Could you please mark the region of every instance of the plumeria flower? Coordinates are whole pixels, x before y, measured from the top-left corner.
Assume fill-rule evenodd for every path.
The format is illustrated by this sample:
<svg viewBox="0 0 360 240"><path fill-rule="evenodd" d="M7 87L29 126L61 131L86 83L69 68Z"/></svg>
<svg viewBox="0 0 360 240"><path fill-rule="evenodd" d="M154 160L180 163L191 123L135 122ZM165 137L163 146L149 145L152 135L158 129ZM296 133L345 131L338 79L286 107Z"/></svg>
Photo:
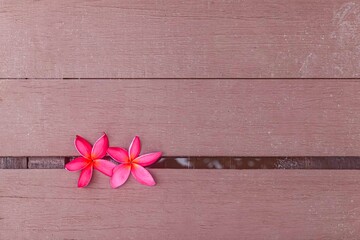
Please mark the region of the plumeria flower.
<svg viewBox="0 0 360 240"><path fill-rule="evenodd" d="M156 184L154 180L149 171L143 167L148 166L156 162L161 156L163 152L155 152L139 156L141 149L141 145L140 140L137 135L133 140L130 146L128 151L122 148L116 147L108 147L108 154L115 160L120 163L121 163L113 169L113 174L111 178L110 183L113 188L116 188L124 184L127 180L131 172L137 181L145 185L152 186Z"/></svg>
<svg viewBox="0 0 360 240"><path fill-rule="evenodd" d="M113 169L116 165L110 161L102 159L105 156L108 149L109 143L107 135L104 133L95 143L93 146L86 140L80 136L77 135L75 141L75 146L77 150L82 156L77 158L66 164L65 168L70 171L77 171L82 170L78 181L78 187L82 188L88 185L92 177L93 172L93 168L99 171L108 176L112 176Z"/></svg>

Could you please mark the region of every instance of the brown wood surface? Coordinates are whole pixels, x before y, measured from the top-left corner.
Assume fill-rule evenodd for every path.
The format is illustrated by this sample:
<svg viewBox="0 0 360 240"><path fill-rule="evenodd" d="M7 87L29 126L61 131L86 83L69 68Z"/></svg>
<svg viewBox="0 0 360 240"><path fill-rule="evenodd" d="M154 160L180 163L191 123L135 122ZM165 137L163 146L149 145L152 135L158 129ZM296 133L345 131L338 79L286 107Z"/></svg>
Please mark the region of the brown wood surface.
<svg viewBox="0 0 360 240"><path fill-rule="evenodd" d="M0 80L0 140L1 144L0 156L74 156L78 154L73 145L74 135L79 134L93 142L105 131L109 136L111 146L127 147L134 136L139 135L143 142L143 152L161 150L167 156L356 156L360 154L360 80L265 80L104 80L28 80Z"/></svg>
<svg viewBox="0 0 360 240"><path fill-rule="evenodd" d="M0 157L0 169L26 169L27 167L27 158L25 157Z"/></svg>
<svg viewBox="0 0 360 240"><path fill-rule="evenodd" d="M0 239L148 239L282 239L359 239L360 231L360 195L359 190L360 178L359 171L293 170L159 170L151 169L159 185L152 187L147 187L139 184L131 178L121 189L110 189L107 176L96 174L90 186L85 189L76 189L77 174L61 170L0 170Z"/></svg>
<svg viewBox="0 0 360 240"><path fill-rule="evenodd" d="M28 160L28 168L31 169L63 169L65 165L65 157L29 157Z"/></svg>
<svg viewBox="0 0 360 240"><path fill-rule="evenodd" d="M168 1L126 0L94 1L78 0L60 1L6 0L1 2L0 23L0 78L167 78L271 78L308 77L312 78L337 77L360 77L360 53L359 49L360 33L360 2L344 0L252 0L236 1L204 0Z"/></svg>

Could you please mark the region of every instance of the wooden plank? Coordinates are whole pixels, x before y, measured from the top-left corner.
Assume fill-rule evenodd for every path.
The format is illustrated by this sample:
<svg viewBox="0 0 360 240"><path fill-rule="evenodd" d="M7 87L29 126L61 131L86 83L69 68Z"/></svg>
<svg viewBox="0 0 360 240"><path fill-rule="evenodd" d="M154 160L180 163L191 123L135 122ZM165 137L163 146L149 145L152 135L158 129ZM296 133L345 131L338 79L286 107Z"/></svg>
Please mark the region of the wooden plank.
<svg viewBox="0 0 360 240"><path fill-rule="evenodd" d="M277 170L151 170L159 184L154 187L147 187L139 184L132 179L120 189L110 189L107 176L96 174L88 189L79 189L75 188L78 175L64 170L1 170L0 175L0 239L7 239L168 239L301 239L358 239L360 232L360 195L359 191L360 177L358 171L296 170L281 171Z"/></svg>
<svg viewBox="0 0 360 240"><path fill-rule="evenodd" d="M0 169L26 169L27 167L27 158L25 157L0 157Z"/></svg>
<svg viewBox="0 0 360 240"><path fill-rule="evenodd" d="M28 168L31 169L64 169L65 163L65 157L29 157L28 162Z"/></svg>
<svg viewBox="0 0 360 240"><path fill-rule="evenodd" d="M225 1L193 0L179 1L175 0L155 2L143 0L131 0L119 1L115 0L99 1L74 0L64 1L20 1L6 0L1 2L0 25L1 34L0 41L0 78L153 78L280 78L299 77L322 78L328 77L351 78L360 77L359 25L360 2L343 0L264 0Z"/></svg>
<svg viewBox="0 0 360 240"><path fill-rule="evenodd" d="M0 80L0 110L1 114L0 121L0 156L76 156L77 153L73 145L74 135L79 134L94 142L103 131L107 132L111 141L109 145L127 147L134 135L140 135L143 141L143 152L158 150L162 150L166 156L360 156L360 80L210 80L50 80L27 80Z"/></svg>

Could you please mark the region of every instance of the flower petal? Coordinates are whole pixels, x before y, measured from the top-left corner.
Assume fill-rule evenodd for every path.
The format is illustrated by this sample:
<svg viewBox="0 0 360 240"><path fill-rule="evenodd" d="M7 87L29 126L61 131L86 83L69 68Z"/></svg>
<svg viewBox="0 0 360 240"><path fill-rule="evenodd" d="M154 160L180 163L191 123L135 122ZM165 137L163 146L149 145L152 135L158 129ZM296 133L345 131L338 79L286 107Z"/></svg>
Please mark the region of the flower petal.
<svg viewBox="0 0 360 240"><path fill-rule="evenodd" d="M141 149L141 145L140 138L137 136L135 136L129 148L129 156L131 160L133 160L139 156Z"/></svg>
<svg viewBox="0 0 360 240"><path fill-rule="evenodd" d="M113 169L113 174L110 181L112 188L116 188L124 184L128 178L130 173L131 168L131 164L120 164Z"/></svg>
<svg viewBox="0 0 360 240"><path fill-rule="evenodd" d="M162 153L163 152L155 152L153 153L145 154L138 157L134 160L133 159L133 163L136 163L142 166L148 166L154 163L161 157Z"/></svg>
<svg viewBox="0 0 360 240"><path fill-rule="evenodd" d="M99 171L108 176L112 176L113 170L116 165L114 163L107 160L102 159L98 159L93 161L94 163L94 168Z"/></svg>
<svg viewBox="0 0 360 240"><path fill-rule="evenodd" d="M93 164L90 164L82 170L78 181L78 186L79 188L86 187L89 183L92 177L93 169Z"/></svg>
<svg viewBox="0 0 360 240"><path fill-rule="evenodd" d="M128 153L125 149L117 147L109 147L107 152L110 156L112 158L116 161L120 163L127 163L129 162Z"/></svg>
<svg viewBox="0 0 360 240"><path fill-rule="evenodd" d="M91 145L89 142L80 136L78 135L76 135L75 142L75 146L77 150L82 156L86 158L90 158L92 146Z"/></svg>
<svg viewBox="0 0 360 240"><path fill-rule="evenodd" d="M142 184L149 186L152 186L156 184L150 172L140 165L135 163L133 163L131 168L131 172L135 179Z"/></svg>
<svg viewBox="0 0 360 240"><path fill-rule="evenodd" d="M104 133L95 143L93 146L91 154L92 159L100 159L104 157L105 156L109 146L109 143L107 135Z"/></svg>
<svg viewBox="0 0 360 240"><path fill-rule="evenodd" d="M83 157L79 157L77 158L76 158L65 165L65 169L67 169L69 171L78 171L83 169L91 162L90 160Z"/></svg>

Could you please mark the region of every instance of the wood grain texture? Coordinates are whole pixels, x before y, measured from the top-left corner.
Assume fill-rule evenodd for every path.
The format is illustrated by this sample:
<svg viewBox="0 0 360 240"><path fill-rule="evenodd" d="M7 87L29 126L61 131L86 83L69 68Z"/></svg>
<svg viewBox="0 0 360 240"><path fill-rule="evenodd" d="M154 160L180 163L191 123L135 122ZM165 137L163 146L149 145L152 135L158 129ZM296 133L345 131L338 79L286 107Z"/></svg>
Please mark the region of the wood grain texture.
<svg viewBox="0 0 360 240"><path fill-rule="evenodd" d="M31 169L64 169L65 163L65 157L29 157L28 160L28 168Z"/></svg>
<svg viewBox="0 0 360 240"><path fill-rule="evenodd" d="M59 1L20 1L6 0L1 2L0 25L0 78L169 78L287 78L291 77L330 78L336 77L343 78L360 77L360 53L359 49L360 35L360 2L343 0L253 0L235 1L205 0L167 1L125 0L91 1L81 0Z"/></svg>
<svg viewBox="0 0 360 240"><path fill-rule="evenodd" d="M147 187L139 184L132 179L120 189L110 189L107 176L96 174L88 189L76 189L76 185L78 174L68 172L64 170L0 170L0 239L7 239L170 239L287 239L358 239L360 232L360 195L359 191L360 179L359 171L293 170L284 171L278 170L150 170L157 179L158 185L154 187Z"/></svg>
<svg viewBox="0 0 360 240"><path fill-rule="evenodd" d="M360 156L360 80L127 80L28 80L0 80L0 112L0 139L1 145L0 156L74 156L78 154L73 145L75 135L79 134L93 142L105 131L109 136L111 146L128 147L134 135L139 135L143 141L143 152L162 150L166 156Z"/></svg>
<svg viewBox="0 0 360 240"><path fill-rule="evenodd" d="M27 158L25 157L0 157L0 169L26 169L27 167Z"/></svg>

